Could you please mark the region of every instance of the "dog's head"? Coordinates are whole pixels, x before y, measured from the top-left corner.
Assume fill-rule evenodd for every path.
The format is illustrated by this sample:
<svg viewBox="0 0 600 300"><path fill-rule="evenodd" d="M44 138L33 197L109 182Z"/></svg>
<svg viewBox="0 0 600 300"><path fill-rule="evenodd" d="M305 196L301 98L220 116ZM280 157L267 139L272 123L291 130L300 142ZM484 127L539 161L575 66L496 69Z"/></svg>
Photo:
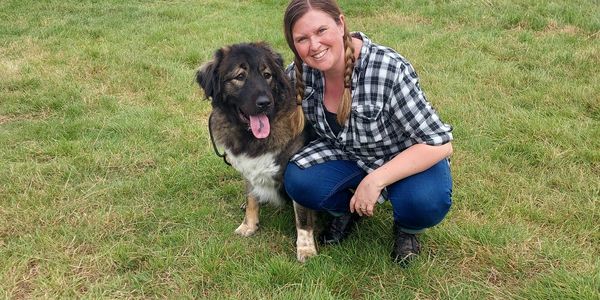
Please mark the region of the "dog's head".
<svg viewBox="0 0 600 300"><path fill-rule="evenodd" d="M292 93L288 79L283 70L283 58L264 43L245 43L224 47L216 51L213 59L200 67L196 74L196 79L207 97L212 99L212 107L217 107L226 113L232 122L238 122L243 126L248 126L256 138L266 138L270 132L270 123L277 114L290 112L293 107Z"/></svg>

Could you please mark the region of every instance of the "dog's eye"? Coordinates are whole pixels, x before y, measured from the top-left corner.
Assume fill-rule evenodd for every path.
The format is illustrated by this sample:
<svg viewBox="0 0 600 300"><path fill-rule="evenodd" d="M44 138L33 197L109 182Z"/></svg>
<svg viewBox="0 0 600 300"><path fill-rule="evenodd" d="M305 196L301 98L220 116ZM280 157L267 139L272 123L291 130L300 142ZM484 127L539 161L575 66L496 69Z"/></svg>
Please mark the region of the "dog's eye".
<svg viewBox="0 0 600 300"><path fill-rule="evenodd" d="M264 72L266 73L263 73L264 78L266 79L270 79L272 78L272 74L268 72Z"/></svg>
<svg viewBox="0 0 600 300"><path fill-rule="evenodd" d="M245 79L245 75L246 74L242 73L238 75L233 79L240 81L243 81Z"/></svg>

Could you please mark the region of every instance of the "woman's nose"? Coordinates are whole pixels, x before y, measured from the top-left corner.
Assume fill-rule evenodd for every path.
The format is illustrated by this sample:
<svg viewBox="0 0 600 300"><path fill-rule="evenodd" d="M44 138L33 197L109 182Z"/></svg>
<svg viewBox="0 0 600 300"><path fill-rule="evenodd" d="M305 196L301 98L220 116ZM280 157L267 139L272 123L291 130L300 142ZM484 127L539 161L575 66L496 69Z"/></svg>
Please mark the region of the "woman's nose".
<svg viewBox="0 0 600 300"><path fill-rule="evenodd" d="M310 49L313 50L318 50L320 42L319 41L318 37L311 37L310 40Z"/></svg>

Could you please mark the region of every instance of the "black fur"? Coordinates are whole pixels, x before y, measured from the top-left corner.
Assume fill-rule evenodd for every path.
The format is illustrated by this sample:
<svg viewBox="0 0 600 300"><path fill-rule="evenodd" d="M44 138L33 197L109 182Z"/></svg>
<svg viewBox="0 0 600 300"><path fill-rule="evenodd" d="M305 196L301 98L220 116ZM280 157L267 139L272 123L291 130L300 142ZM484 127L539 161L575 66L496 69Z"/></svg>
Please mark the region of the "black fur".
<svg viewBox="0 0 600 300"><path fill-rule="evenodd" d="M213 60L203 65L196 74L196 79L213 106L212 129L221 128L220 132L226 132L226 136L220 136L216 132L215 139L235 154L245 153L253 157L273 149L282 147L281 143L288 143L292 133L284 122L289 122L288 118L295 108L292 89L288 79L285 75L282 56L263 43L244 43L221 48L215 52ZM271 121L272 133L268 138L259 140L254 137L248 129L248 123L239 117L240 110L245 114L265 113ZM270 104L267 108L262 109L256 108L256 101L262 97L267 97ZM237 74L230 72L237 69L244 69L243 85L233 77ZM265 67L269 72L271 77L268 81L262 73Z"/></svg>
<svg viewBox="0 0 600 300"><path fill-rule="evenodd" d="M284 72L283 58L264 43L247 43L224 47L216 51L212 60L202 66L196 73L196 80L203 90L207 98L211 99L212 109L209 125L216 144L224 148L230 154L231 164L246 178L247 188L247 198L244 220L235 232L243 236L249 236L255 233L258 228L258 219L259 203L269 202L276 203L289 198L283 188L283 174L291 156L303 146L304 133L297 135L292 128L291 118L296 108L293 92L288 79ZM313 236L314 212L295 203L294 207L297 232L297 259L302 262L317 254ZM256 138L249 128L249 116L260 116L257 120L264 124L264 114L269 120L270 132L267 137ZM272 153L278 153L277 157L271 160Z"/></svg>

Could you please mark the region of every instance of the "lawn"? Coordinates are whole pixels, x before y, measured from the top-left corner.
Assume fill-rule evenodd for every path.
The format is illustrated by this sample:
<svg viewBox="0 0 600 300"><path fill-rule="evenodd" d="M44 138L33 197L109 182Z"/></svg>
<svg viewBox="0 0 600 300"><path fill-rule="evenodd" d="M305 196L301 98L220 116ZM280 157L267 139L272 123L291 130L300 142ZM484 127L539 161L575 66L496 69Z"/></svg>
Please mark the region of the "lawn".
<svg viewBox="0 0 600 300"><path fill-rule="evenodd" d="M305 264L296 263L292 207L265 207L261 212L261 230L254 236L246 239L232 234L243 218L244 185L241 177L212 153L206 123L210 105L194 82L195 69L223 45L248 41L267 41L291 63L292 57L282 34L282 16L286 1L265 0L141 1L62 1L0 0L0 299L53 298L376 299L600 299L600 15L599 1L565 1L487 0L426 1L340 0L351 30L365 32L373 41L396 49L416 67L424 91L445 122L454 125L452 168L454 181L453 207L445 221L421 235L423 254L408 268L401 268L388 261L392 243L390 203L379 206L375 217L362 221L357 231L339 246L319 248L320 254Z"/></svg>

